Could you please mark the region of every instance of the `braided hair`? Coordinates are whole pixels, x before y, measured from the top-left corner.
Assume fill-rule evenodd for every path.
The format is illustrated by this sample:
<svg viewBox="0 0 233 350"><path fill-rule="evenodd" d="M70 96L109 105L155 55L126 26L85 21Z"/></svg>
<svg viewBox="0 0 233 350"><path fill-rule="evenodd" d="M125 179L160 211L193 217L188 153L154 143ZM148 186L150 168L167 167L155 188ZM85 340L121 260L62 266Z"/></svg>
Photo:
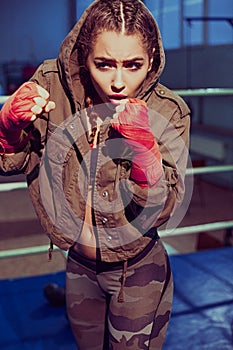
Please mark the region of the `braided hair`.
<svg viewBox="0 0 233 350"><path fill-rule="evenodd" d="M119 33L123 33L126 35L132 35L136 34L140 36L150 59L153 55L154 59L155 70L160 65L160 52L155 22L153 16L145 6L141 0L99 0L92 6L82 27L77 41L77 45L79 53L79 63L81 67L85 67L88 55L89 55L99 33L103 31L113 31ZM152 53L155 48L155 54ZM155 56L157 52L158 57Z"/></svg>
<svg viewBox="0 0 233 350"><path fill-rule="evenodd" d="M85 20L82 26L76 43L76 47L78 52L78 59L80 70L80 77L86 91L86 107L88 107L89 114L89 118L92 122L96 120L96 115L94 109L92 97L94 94L94 89L92 85L86 65L87 59L96 41L99 34L104 31L112 31L126 35L139 35L141 39L149 58L153 58L153 68L157 71L160 64L160 51L158 39L158 35L154 19L152 15L141 0L100 0L93 3Z"/></svg>

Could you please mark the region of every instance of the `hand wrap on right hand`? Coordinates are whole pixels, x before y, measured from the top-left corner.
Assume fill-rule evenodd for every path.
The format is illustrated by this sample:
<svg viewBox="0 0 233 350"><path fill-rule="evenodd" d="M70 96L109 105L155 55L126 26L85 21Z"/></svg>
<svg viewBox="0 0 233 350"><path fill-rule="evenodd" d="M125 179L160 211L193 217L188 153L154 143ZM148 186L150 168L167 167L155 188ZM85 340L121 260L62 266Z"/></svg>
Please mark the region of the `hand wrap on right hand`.
<svg viewBox="0 0 233 350"><path fill-rule="evenodd" d="M55 107L54 102L48 101L49 93L43 88L34 82L25 82L5 103L0 112L0 148L2 148L1 153L15 153L23 148L28 141L30 135L24 136L23 131L28 125L36 119L39 114L44 110L47 112Z"/></svg>

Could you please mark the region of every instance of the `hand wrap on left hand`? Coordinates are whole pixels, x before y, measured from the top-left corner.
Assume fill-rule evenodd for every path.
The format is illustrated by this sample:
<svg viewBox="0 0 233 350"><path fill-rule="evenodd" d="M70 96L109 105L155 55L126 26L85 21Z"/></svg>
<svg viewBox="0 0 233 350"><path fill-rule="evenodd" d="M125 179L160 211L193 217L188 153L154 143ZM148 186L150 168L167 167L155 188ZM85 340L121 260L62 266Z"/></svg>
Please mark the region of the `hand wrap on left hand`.
<svg viewBox="0 0 233 350"><path fill-rule="evenodd" d="M124 137L124 141L133 152L131 175L131 178L141 187L155 186L161 177L162 175L162 169L161 156L158 145L151 130L148 117L148 109L144 101L134 98L129 98L125 104L119 104L116 108L115 118L111 122L112 127Z"/></svg>

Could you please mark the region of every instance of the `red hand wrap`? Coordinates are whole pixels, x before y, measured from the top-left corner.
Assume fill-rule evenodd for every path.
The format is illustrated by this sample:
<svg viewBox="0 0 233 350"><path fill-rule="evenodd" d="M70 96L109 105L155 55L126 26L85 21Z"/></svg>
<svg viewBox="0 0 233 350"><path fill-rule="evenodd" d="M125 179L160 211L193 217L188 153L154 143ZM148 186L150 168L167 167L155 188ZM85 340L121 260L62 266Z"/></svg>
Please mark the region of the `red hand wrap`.
<svg viewBox="0 0 233 350"><path fill-rule="evenodd" d="M162 175L162 169L161 156L159 150L159 148L151 131L148 116L148 109L145 102L138 99L129 99L125 106L124 110L117 113L118 117L117 119L113 119L111 123L112 127L120 133L124 137L127 144L134 153L132 161L131 178L141 186L142 188L150 186L155 186L161 177Z"/></svg>
<svg viewBox="0 0 233 350"><path fill-rule="evenodd" d="M37 84L33 82L26 82L6 101L2 108L0 112L0 145L3 150L3 153L14 153L21 149L25 146L28 141L29 136L25 138L22 134L23 129L24 129L30 124L33 113L30 109L35 105L34 98L39 96L37 88Z"/></svg>

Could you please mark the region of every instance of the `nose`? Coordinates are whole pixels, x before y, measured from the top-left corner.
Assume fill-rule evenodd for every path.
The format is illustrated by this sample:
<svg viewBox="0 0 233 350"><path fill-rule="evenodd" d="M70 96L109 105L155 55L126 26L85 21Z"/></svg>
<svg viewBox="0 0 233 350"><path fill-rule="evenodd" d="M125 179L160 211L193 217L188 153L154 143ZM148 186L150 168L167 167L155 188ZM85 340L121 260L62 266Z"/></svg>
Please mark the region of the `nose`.
<svg viewBox="0 0 233 350"><path fill-rule="evenodd" d="M112 90L112 91L116 92L120 92L125 88L125 84L123 78L122 70L121 69L117 69L115 72L115 74L113 78L111 86Z"/></svg>

